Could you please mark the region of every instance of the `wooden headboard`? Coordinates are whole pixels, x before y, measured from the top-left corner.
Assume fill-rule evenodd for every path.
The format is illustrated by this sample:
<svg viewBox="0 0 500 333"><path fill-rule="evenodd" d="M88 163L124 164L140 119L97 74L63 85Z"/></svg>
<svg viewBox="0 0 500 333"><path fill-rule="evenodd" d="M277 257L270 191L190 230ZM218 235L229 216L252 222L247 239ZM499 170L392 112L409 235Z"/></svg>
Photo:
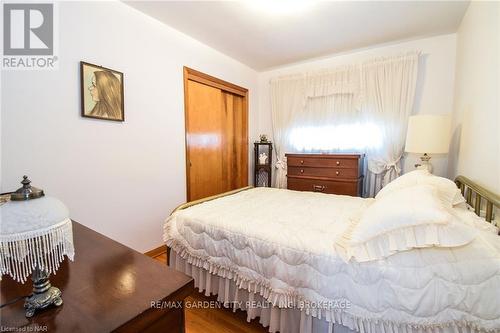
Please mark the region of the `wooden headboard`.
<svg viewBox="0 0 500 333"><path fill-rule="evenodd" d="M475 213L479 216L481 216L481 208L483 205L483 201L484 199L486 210L485 219L489 222L493 222L494 214L493 207L500 208L500 196L494 193L475 183L471 180L466 177L462 176L456 176L455 182L460 189L462 194L465 198L468 204L474 208Z"/></svg>

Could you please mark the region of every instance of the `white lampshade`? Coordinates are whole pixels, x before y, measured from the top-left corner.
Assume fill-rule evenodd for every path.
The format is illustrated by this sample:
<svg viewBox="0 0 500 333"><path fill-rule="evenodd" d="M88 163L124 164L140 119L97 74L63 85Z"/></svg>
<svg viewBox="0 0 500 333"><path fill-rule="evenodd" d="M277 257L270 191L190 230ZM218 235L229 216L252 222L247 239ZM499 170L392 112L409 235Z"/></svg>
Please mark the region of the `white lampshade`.
<svg viewBox="0 0 500 333"><path fill-rule="evenodd" d="M64 204L56 198L44 196L36 199L21 201L9 201L0 205L0 262L0 275L9 275L18 282L24 283L33 270L37 267L51 273L55 274L65 256L73 260L74 252L72 226L68 210Z"/></svg>
<svg viewBox="0 0 500 333"><path fill-rule="evenodd" d="M16 201L10 201L0 206L0 236L4 236L48 229L65 220L69 217L69 212L65 205L59 200L55 198L45 196L36 200Z"/></svg>
<svg viewBox="0 0 500 333"><path fill-rule="evenodd" d="M451 122L449 115L416 115L414 116L410 116L408 126L405 149L406 152L414 153L441 154L448 153L449 149Z"/></svg>

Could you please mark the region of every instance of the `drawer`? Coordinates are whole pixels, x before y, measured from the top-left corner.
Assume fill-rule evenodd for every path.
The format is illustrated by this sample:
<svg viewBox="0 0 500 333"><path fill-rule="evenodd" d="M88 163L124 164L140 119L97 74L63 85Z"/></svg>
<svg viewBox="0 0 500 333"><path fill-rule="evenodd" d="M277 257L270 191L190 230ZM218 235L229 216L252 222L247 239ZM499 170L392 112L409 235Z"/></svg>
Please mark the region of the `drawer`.
<svg viewBox="0 0 500 333"><path fill-rule="evenodd" d="M331 178L348 179L356 179L360 176L358 170L354 168L328 168L306 167L302 167L288 166L288 175L295 176L325 177Z"/></svg>
<svg viewBox="0 0 500 333"><path fill-rule="evenodd" d="M291 190L320 192L322 193L333 194L345 195L358 196L359 194L360 184L361 180L344 182L342 181L309 179L292 177L288 177L288 184L287 188Z"/></svg>
<svg viewBox="0 0 500 333"><path fill-rule="evenodd" d="M357 158L339 158L331 157L333 158L315 157L309 157L287 156L287 165L292 166L326 167L347 168L351 168L358 169L358 163L359 163Z"/></svg>

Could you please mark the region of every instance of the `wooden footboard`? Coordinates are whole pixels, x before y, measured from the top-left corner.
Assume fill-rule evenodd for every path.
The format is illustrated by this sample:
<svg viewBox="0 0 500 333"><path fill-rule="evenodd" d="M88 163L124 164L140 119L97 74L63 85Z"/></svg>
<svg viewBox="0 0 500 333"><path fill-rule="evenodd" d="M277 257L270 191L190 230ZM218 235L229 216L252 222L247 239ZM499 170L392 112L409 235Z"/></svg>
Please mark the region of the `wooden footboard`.
<svg viewBox="0 0 500 333"><path fill-rule="evenodd" d="M253 186L249 186L226 192L216 195L189 202L180 205L174 209L170 215L171 215L177 211L188 208L201 203L213 200L238 193L249 189L253 188ZM170 261L170 249L167 245L166 249L167 259L167 265L169 265Z"/></svg>
<svg viewBox="0 0 500 333"><path fill-rule="evenodd" d="M485 216L486 221L492 222L494 218L494 214L493 207L500 208L500 196L475 183L471 180L463 176L456 176L455 182L460 189L462 194L465 198L468 204L474 208L475 213L479 216L481 216L481 210L484 206L486 211ZM483 199L485 204L483 206Z"/></svg>

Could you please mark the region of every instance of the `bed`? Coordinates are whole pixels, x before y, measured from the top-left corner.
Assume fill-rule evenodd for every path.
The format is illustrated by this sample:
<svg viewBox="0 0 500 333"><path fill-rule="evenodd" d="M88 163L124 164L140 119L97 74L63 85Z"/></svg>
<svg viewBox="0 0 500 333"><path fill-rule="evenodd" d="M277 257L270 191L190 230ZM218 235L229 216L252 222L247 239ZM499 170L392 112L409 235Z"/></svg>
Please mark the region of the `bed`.
<svg viewBox="0 0 500 333"><path fill-rule="evenodd" d="M247 319L259 318L260 323L272 332L359 332L368 333L391 332L500 332L500 240L497 228L492 225L494 206L500 206L499 197L463 177L457 177L456 182L467 202L454 208L452 213L470 222L475 234L473 240L462 246L441 248L433 246L397 252L378 260L358 261L343 257L339 247L334 246L334 240L338 240L349 231L362 214L380 200L266 188L246 188L182 205L173 212L164 225L164 236L169 252L169 265L193 277L197 288L207 295L214 294L226 306L247 311ZM483 212L484 206L485 218L476 217Z"/></svg>

